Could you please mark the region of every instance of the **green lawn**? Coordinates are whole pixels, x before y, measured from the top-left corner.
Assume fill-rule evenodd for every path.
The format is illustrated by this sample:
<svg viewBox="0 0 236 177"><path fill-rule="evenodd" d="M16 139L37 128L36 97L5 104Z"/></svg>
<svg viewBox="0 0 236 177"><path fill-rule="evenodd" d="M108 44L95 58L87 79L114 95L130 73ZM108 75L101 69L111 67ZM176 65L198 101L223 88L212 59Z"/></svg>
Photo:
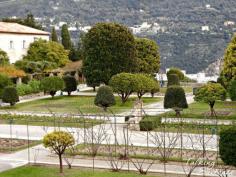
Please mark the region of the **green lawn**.
<svg viewBox="0 0 236 177"><path fill-rule="evenodd" d="M58 177L62 176L67 177L141 177L141 175L131 172L130 173L120 172L96 171L88 170L82 169L84 170L78 169L71 169L69 170L65 168L64 171L64 175L60 175L58 171L59 171L58 168L54 167L36 166L24 166L26 167L22 167L11 170L1 173L0 172L0 177L46 177ZM155 177L153 176L146 176L149 177Z"/></svg>
<svg viewBox="0 0 236 177"><path fill-rule="evenodd" d="M18 104L14 107L10 107L0 108L3 109L20 111L41 112L49 112L49 110L53 112L64 113L79 113L79 109L80 110L84 113L101 113L104 111L100 108L95 106L94 103L94 97L90 96L59 96L61 97L56 97L53 99L49 98ZM112 107L111 108L110 110L116 113L118 113L129 110L131 108L132 108L134 103L137 98L131 98L124 104L121 103L121 99L118 97L116 97L116 105ZM143 98L144 105L145 104L151 104L149 103L157 102L161 100L161 98Z"/></svg>
<svg viewBox="0 0 236 177"><path fill-rule="evenodd" d="M186 93L189 93L193 91L193 88L190 86L183 86L184 89ZM160 88L160 93L164 93L163 94L166 92L167 88L167 87L164 87ZM80 91L83 92L92 93L96 93L97 89L96 90L95 92L93 90L93 89L89 90Z"/></svg>
<svg viewBox="0 0 236 177"><path fill-rule="evenodd" d="M219 119L232 120L236 120L236 102L228 101L224 101L222 102L216 102L215 106L214 108L217 114L217 118ZM208 116L205 118L209 118L209 115L210 109L208 104L204 103L195 102L195 103L190 104L188 109L184 109L181 115L182 117L187 118L204 118L206 114L206 112ZM175 117L175 114L172 110L171 112L164 114L166 115L161 115L163 118L163 116L170 117Z"/></svg>
<svg viewBox="0 0 236 177"><path fill-rule="evenodd" d="M185 91L185 93L189 93L193 91L193 88L189 86L183 86L183 88ZM160 93L164 93L163 94L166 92L167 88L167 87L164 87L160 88Z"/></svg>
<svg viewBox="0 0 236 177"><path fill-rule="evenodd" d="M78 118L66 117L54 117L40 116L20 115L14 115L4 114L0 114L0 123L3 124L11 124L24 125L41 126L49 126L68 127L86 128L91 127L105 122L102 120Z"/></svg>

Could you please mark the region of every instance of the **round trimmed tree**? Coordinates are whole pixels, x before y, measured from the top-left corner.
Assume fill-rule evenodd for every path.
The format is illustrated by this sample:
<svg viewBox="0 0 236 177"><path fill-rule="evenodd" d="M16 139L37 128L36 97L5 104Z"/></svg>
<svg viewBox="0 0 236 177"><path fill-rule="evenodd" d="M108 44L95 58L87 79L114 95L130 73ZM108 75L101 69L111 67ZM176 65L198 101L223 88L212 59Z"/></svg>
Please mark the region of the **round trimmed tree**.
<svg viewBox="0 0 236 177"><path fill-rule="evenodd" d="M96 85L100 85L102 83L108 84L108 83L112 76L122 72L132 72L137 70L137 64L135 42L134 36L128 28L122 25L115 23L98 23L90 29L83 39L84 56L83 65L83 73L86 79L88 85L92 86Z"/></svg>
<svg viewBox="0 0 236 177"><path fill-rule="evenodd" d="M77 90L77 82L75 78L76 77L70 76L64 76L63 78L65 85L65 87L63 91L67 92L68 93L68 97L69 96L72 94L70 93Z"/></svg>
<svg viewBox="0 0 236 177"><path fill-rule="evenodd" d="M235 127L231 127L231 128L224 130L223 129L220 133L219 150L220 156L222 160L226 165L230 165L236 167L236 129Z"/></svg>
<svg viewBox="0 0 236 177"><path fill-rule="evenodd" d="M153 80L153 84L152 87L151 92L150 92L152 97L154 97L154 94L159 92L160 90L160 86L158 81L157 80Z"/></svg>
<svg viewBox="0 0 236 177"><path fill-rule="evenodd" d="M232 101L236 101L236 80L234 80L230 82L228 90L229 92L230 97Z"/></svg>
<svg viewBox="0 0 236 177"><path fill-rule="evenodd" d="M101 107L106 111L108 107L115 105L115 98L113 94L113 92L111 88L112 87L106 86L101 86L98 90L94 102L95 105Z"/></svg>
<svg viewBox="0 0 236 177"><path fill-rule="evenodd" d="M11 106L14 106L18 101L19 103L19 96L15 87L9 86L10 87L5 87L3 91L2 100L2 101L6 103L10 103Z"/></svg>
<svg viewBox="0 0 236 177"><path fill-rule="evenodd" d="M61 131L55 131L53 132L48 134L44 136L43 140L43 144L45 148L49 148L53 150L51 151L55 151L53 152L58 155L59 159L60 169L60 173L63 173L63 165L62 156L68 147L70 147L74 145L75 143L74 137L69 133Z"/></svg>
<svg viewBox="0 0 236 177"><path fill-rule="evenodd" d="M167 74L168 82L167 86L169 87L170 86L176 85L180 85L180 83L179 78L177 74L169 74L168 76Z"/></svg>
<svg viewBox="0 0 236 177"><path fill-rule="evenodd" d="M176 112L176 116L180 116L180 111L183 109L188 108L188 104L186 99L185 92L183 88L179 86L171 86L167 88L164 99L164 108L166 109L170 108L174 110Z"/></svg>
<svg viewBox="0 0 236 177"><path fill-rule="evenodd" d="M137 92L137 95L140 100L144 94L149 92L149 94L154 87L155 87L155 83L154 79L149 76L145 74L135 74L136 82L135 92Z"/></svg>
<svg viewBox="0 0 236 177"><path fill-rule="evenodd" d="M51 76L53 77L47 77L41 80L41 88L45 93L49 93L52 97L52 99L55 95L57 91L65 89L64 88L64 83L63 79L60 79L62 78L55 76Z"/></svg>
<svg viewBox="0 0 236 177"><path fill-rule="evenodd" d="M212 118L215 114L214 107L216 101L224 101L226 98L226 94L227 94L225 89L221 84L217 83L209 83L199 88L196 93L194 99L198 102L204 102L208 104L210 108Z"/></svg>
<svg viewBox="0 0 236 177"><path fill-rule="evenodd" d="M127 101L130 95L135 91L137 83L137 81L134 74L128 73L121 73L112 77L110 81L109 80L109 85L112 87L114 92L118 94L121 98L123 104Z"/></svg>

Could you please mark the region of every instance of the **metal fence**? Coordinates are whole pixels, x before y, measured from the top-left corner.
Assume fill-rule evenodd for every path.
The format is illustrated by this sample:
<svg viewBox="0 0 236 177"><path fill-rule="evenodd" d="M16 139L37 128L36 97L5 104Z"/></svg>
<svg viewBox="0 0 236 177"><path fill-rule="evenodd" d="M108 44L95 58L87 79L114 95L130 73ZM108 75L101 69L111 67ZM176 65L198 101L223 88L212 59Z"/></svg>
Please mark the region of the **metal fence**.
<svg viewBox="0 0 236 177"><path fill-rule="evenodd" d="M198 175L205 176L226 176L235 175L234 170L228 166L224 166L219 156L219 133L221 128L234 124L234 122L219 122L217 116L213 118L206 114L201 118L197 119L174 117L172 112L163 113L163 110L153 109L153 111L144 109L141 116L145 118L146 122L142 126L140 132L140 123L132 121L132 117L127 117L124 123L125 115L116 115L111 112L97 115L95 114L88 114L64 115L52 114L52 119L38 120L21 119L22 122L16 119L10 119L8 123L2 124L0 132L5 132L5 138L9 139L9 149L13 151L13 140L22 139L26 141L27 149L24 150L27 155L27 159L29 163L44 163L53 164L58 163L57 156L40 145L34 146L35 141L41 141L43 136L50 132L57 130L65 131L71 133L74 137L76 141L76 146L70 147L66 152L64 156L64 163L69 167L78 166L96 168L107 168L114 171L125 170L135 170L143 174L150 172L155 172L167 174L176 173L186 176ZM158 117L147 117L151 115L155 115ZM89 118L97 121L87 120ZM162 113L160 117L156 115Z"/></svg>

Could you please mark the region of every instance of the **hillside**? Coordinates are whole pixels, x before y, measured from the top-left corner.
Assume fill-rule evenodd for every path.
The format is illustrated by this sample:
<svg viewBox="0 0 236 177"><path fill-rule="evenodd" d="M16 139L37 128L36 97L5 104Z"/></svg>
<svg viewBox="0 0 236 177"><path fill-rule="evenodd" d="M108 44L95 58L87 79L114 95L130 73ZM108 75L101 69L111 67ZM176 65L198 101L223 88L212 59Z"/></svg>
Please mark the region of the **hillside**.
<svg viewBox="0 0 236 177"><path fill-rule="evenodd" d="M194 73L202 70L222 56L224 53L224 49L232 36L235 29L235 24L224 24L225 22L230 21L236 22L236 1L234 0L155 0L66 0L0 0L0 17L19 16L24 16L28 12L32 12L36 17L40 17L43 23L48 27L52 24L57 24L61 21L65 21L74 26L77 21L77 25L86 26L90 26L101 21L113 21L125 24L127 26L136 28L145 22L152 25L152 30L142 30L137 33L138 36L142 36L152 38L156 40L160 46L162 58L162 67L178 66L190 73Z"/></svg>

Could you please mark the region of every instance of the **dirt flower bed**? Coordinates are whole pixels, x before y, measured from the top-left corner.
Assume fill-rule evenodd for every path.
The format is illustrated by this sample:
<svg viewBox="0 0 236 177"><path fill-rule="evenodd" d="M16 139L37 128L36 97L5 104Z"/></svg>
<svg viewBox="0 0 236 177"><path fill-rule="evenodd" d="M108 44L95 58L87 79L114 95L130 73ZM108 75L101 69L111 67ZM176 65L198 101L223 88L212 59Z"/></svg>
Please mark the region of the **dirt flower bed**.
<svg viewBox="0 0 236 177"><path fill-rule="evenodd" d="M40 142L36 141L32 141L17 139L0 138L0 152L10 152L24 149L28 147L28 145L31 146L37 145Z"/></svg>
<svg viewBox="0 0 236 177"><path fill-rule="evenodd" d="M121 158L126 156L127 153L129 157L130 158L147 159L151 159L162 160L163 156L162 156L166 150L166 156L168 153L168 159L171 161L178 161L182 158L180 157L183 156L183 160L186 160L190 158L194 158L198 159L198 158L202 157L203 153L201 150L188 150L184 149L182 152L180 149L170 149L166 148L165 151L163 148L146 147L132 146L127 146L121 145L115 146L99 145L99 147L97 147L97 152L96 156L105 157L109 156L111 152L114 155L116 155ZM75 148L73 152L66 152L69 154L73 156L81 155L86 156L92 156L92 149L97 145L93 145L87 144L85 145L79 145ZM208 160L212 160L213 162L217 157L217 153L213 151L206 151L204 155Z"/></svg>

